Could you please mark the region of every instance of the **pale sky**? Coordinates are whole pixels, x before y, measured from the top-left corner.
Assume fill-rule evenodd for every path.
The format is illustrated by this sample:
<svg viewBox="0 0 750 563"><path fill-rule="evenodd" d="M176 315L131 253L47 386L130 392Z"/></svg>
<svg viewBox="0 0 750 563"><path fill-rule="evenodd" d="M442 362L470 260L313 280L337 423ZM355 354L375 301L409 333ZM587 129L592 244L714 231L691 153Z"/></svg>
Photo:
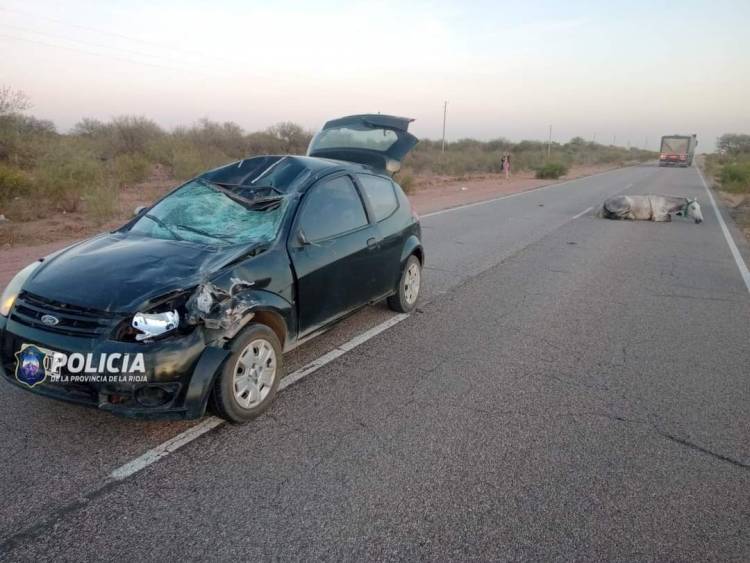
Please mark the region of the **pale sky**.
<svg viewBox="0 0 750 563"><path fill-rule="evenodd" d="M574 136L622 145L657 147L658 136L671 133L698 133L699 149L712 150L715 137L725 132L750 132L750 0L649 2L553 1L542 2L394 1L303 2L234 0L197 1L121 0L0 0L0 83L25 91L33 101L33 115L53 120L63 132L84 116L104 119L123 114L146 115L166 127L188 125L202 117L235 121L247 130L259 130L279 121L294 121L315 130L327 119L353 113L380 112L417 118L412 129L418 137L440 138L444 100L448 101L447 139L474 138L546 139L550 124L554 140L565 141Z"/></svg>

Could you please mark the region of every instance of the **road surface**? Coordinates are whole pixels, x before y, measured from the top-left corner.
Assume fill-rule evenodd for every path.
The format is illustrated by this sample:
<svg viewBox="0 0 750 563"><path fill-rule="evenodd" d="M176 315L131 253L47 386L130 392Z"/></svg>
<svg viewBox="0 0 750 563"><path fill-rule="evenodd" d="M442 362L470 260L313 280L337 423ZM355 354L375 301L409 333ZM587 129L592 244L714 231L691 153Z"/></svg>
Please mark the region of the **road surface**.
<svg viewBox="0 0 750 563"><path fill-rule="evenodd" d="M638 560L738 560L750 558L750 339L750 295L696 170L643 166L623 169L422 218L427 255L422 305L401 322L383 306L371 307L287 355L288 371L295 371L334 349L336 357L283 392L268 414L245 426L221 425L170 454L158 446L196 424L134 422L40 398L3 384L0 395L0 499L0 559L105 559L478 560L601 559ZM698 196L706 221L699 226L678 218L671 224L607 221L594 218L590 208L616 193ZM112 480L112 473L153 447L166 456L123 480ZM336 348L389 319L392 326L354 348Z"/></svg>

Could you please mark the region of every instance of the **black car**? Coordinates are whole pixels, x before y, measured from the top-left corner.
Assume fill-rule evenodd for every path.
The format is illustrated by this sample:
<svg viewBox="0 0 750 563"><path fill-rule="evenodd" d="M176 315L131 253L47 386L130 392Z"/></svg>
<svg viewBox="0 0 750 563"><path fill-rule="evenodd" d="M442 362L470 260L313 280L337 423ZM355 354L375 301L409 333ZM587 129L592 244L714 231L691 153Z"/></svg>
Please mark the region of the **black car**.
<svg viewBox="0 0 750 563"><path fill-rule="evenodd" d="M408 130L410 119L381 115L357 115L331 121L312 139L307 156L262 156L249 158L206 172L172 191L121 228L78 243L27 266L8 284L0 303L0 374L8 381L41 395L92 406L125 416L141 418L197 418L205 413L209 400L217 413L233 422L247 421L264 411L273 400L283 373L283 351L362 307L385 298L394 311L411 312L418 298L424 257L419 220L403 192L391 175L417 140Z"/></svg>

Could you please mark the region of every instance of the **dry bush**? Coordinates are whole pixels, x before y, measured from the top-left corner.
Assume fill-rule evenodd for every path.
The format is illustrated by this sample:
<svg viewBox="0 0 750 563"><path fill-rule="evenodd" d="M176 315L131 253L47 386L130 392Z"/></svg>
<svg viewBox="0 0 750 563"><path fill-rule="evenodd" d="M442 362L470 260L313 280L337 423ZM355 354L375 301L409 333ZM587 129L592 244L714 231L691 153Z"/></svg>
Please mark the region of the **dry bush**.
<svg viewBox="0 0 750 563"><path fill-rule="evenodd" d="M34 174L35 184L34 189L36 198L45 200L54 210L70 212L77 210L83 195L95 190L105 182L105 171L103 163L93 154L83 151L74 143L58 143L56 147L45 155L39 162Z"/></svg>
<svg viewBox="0 0 750 563"><path fill-rule="evenodd" d="M539 167L535 172L535 177L539 179L557 179L567 174L568 168L563 164L559 162L549 162Z"/></svg>
<svg viewBox="0 0 750 563"><path fill-rule="evenodd" d="M112 175L115 181L119 185L131 185L139 183L145 180L148 176L151 165L150 161L144 156L140 154L124 154L115 157L112 163Z"/></svg>
<svg viewBox="0 0 750 563"><path fill-rule="evenodd" d="M722 167L718 178L721 184L721 189L734 193L750 193L750 160L728 163Z"/></svg>
<svg viewBox="0 0 750 563"><path fill-rule="evenodd" d="M83 197L86 214L96 222L101 223L105 222L117 214L119 210L119 195L117 187L110 181L104 181L90 186Z"/></svg>

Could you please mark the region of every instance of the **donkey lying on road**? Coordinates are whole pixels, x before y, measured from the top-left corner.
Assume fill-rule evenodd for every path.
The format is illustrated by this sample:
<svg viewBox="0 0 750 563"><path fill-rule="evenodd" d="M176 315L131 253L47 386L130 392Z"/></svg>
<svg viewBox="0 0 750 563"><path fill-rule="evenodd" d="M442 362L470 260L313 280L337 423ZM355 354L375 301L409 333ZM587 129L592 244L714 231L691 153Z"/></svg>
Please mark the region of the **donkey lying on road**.
<svg viewBox="0 0 750 563"><path fill-rule="evenodd" d="M671 214L676 213L683 216L692 218L697 223L701 223L703 218L700 206L697 200L683 197L674 197L654 195L626 196L621 195L608 198L596 215L600 217L610 219L643 220L649 220L657 222L671 222Z"/></svg>

